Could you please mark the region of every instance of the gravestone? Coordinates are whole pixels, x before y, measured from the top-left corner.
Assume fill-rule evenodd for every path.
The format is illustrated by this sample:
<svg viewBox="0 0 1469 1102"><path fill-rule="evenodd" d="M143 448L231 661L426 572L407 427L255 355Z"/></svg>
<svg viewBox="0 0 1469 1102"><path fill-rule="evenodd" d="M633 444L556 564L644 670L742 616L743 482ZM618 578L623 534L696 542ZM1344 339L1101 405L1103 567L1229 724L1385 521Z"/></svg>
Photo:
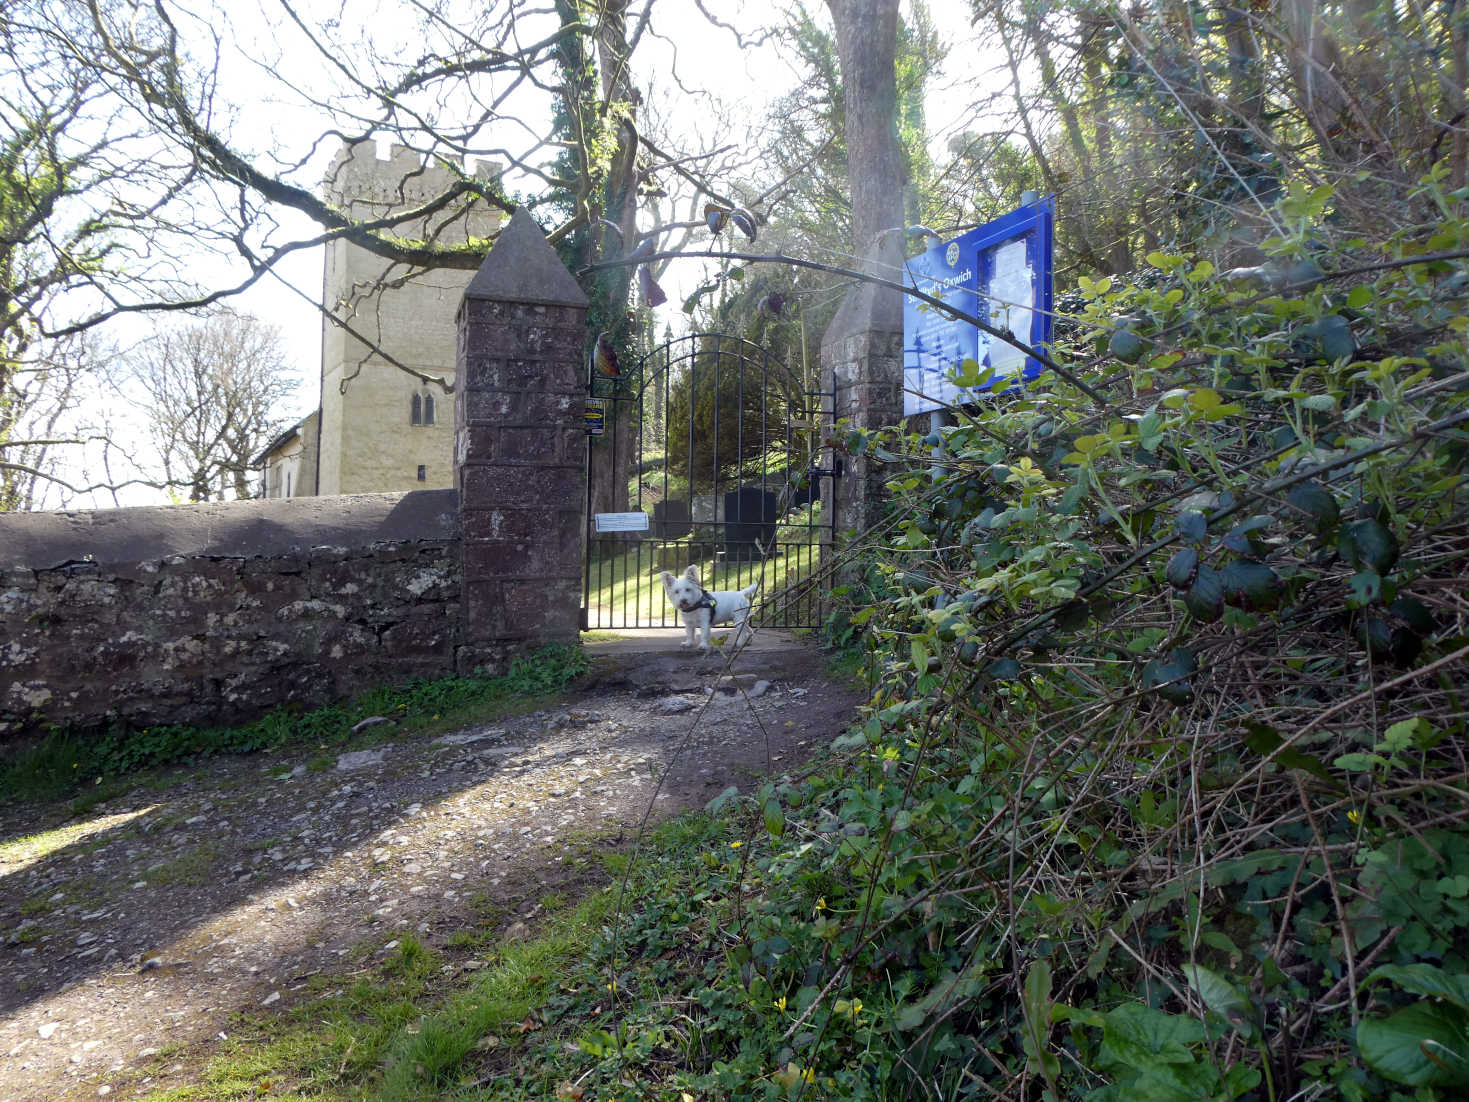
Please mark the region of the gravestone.
<svg viewBox="0 0 1469 1102"><path fill-rule="evenodd" d="M728 556L733 559L752 559L773 551L776 526L779 516L779 503L777 495L758 486L746 487L724 494L725 540Z"/></svg>
<svg viewBox="0 0 1469 1102"><path fill-rule="evenodd" d="M682 499L670 499L656 502L653 507L652 526L652 534L656 539L677 540L689 535L692 530L692 519L688 502Z"/></svg>

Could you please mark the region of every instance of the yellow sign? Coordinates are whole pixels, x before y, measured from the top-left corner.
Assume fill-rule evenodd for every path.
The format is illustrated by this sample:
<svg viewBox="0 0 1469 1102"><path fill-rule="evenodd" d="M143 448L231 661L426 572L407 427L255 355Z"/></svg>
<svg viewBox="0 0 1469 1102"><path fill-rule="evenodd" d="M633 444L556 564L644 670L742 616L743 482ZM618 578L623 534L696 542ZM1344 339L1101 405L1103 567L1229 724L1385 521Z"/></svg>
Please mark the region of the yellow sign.
<svg viewBox="0 0 1469 1102"><path fill-rule="evenodd" d="M584 414L584 422L585 434L589 436L599 436L605 434L606 414L606 399L587 399Z"/></svg>

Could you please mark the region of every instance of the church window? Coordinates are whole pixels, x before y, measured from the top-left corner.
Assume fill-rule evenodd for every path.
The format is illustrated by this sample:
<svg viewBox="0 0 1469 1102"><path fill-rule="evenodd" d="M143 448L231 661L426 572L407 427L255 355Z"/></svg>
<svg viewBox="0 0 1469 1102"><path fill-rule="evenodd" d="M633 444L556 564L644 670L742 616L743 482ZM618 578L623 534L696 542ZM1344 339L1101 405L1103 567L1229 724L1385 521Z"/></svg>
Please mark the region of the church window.
<svg viewBox="0 0 1469 1102"><path fill-rule="evenodd" d="M417 470L417 480L421 482L426 482L426 465L418 465Z"/></svg>
<svg viewBox="0 0 1469 1102"><path fill-rule="evenodd" d="M431 394L425 394L423 408L423 422L426 426L435 424L435 400Z"/></svg>
<svg viewBox="0 0 1469 1102"><path fill-rule="evenodd" d="M414 394L411 399L410 423L413 425L420 425L424 423L423 416L423 403L422 398L419 394Z"/></svg>

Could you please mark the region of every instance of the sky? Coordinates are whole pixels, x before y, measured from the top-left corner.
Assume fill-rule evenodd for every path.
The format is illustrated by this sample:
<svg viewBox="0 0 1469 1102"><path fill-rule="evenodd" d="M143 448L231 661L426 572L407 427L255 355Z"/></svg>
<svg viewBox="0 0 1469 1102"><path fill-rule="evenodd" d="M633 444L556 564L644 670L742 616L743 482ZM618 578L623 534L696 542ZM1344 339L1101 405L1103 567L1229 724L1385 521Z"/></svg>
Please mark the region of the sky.
<svg viewBox="0 0 1469 1102"><path fill-rule="evenodd" d="M707 23L686 0L657 6L651 36L637 48L635 81L656 109L683 126L708 128L699 98L686 92L704 89L756 123L763 119L772 101L795 85L799 75L777 39L759 48L738 49L730 33ZM237 301L243 310L272 320L285 330L302 382L296 413L303 416L317 405L316 385L320 364L320 313L286 286L286 282L320 297L322 249L297 254L280 267L279 278L267 278ZM956 49L929 91L928 109L937 152L964 121L956 106L968 98L949 94L959 81L969 76L973 65ZM684 318L679 307L686 295L707 278L706 264L690 261L672 265L663 283L671 301L657 311L657 332L670 324L677 330ZM932 15L946 41L962 41L969 32L968 4L937 0ZM770 11L767 4L725 3L711 8L733 22L741 19L743 9L762 14ZM674 28L680 40L677 55L664 35L672 33L661 13L681 10ZM304 216L282 218L287 232L307 234L312 226ZM315 134L315 119L303 114L298 123L306 134ZM269 32L246 27L252 41L269 43ZM279 116L274 114L270 126L279 128Z"/></svg>
<svg viewBox="0 0 1469 1102"><path fill-rule="evenodd" d="M728 105L734 115L759 127L773 99L793 87L799 77L778 36L758 47L739 49L729 31L708 24L688 0L661 0L648 34L635 53L635 84L647 99L649 110L666 116L673 128L706 131L713 125L705 91ZM267 70L290 74L295 87L327 96L337 77L288 25L283 28L272 0L223 4L184 33L218 35L224 46L215 111L224 120L237 146L254 151L261 166L270 164L268 150L306 150L321 134L322 122L309 103L260 78ZM293 374L300 381L292 401L280 411L283 419L297 420L318 405L322 320L315 303L322 293L322 248L293 253L248 291L230 300L233 309L260 317L280 328ZM928 92L927 111L937 153L962 122L954 105L972 101L954 91L971 76L975 61L956 48ZM670 300L656 318L657 331L685 322L679 307L685 296L707 276L707 263L691 261L672 264L662 281ZM969 33L968 4L938 0L931 14L947 42L965 41ZM370 22L385 40L392 41L396 0L352 0L353 19ZM726 0L709 8L731 23L750 25L769 15L769 5L751 0ZM216 258L202 257L182 262L201 285L210 286L231 279ZM313 235L317 228L303 214L279 212L280 240ZM311 184L320 182L335 146L328 142L292 178ZM124 345L146 338L150 322L137 320L113 328L111 338ZM137 487L118 496L119 504L161 503L160 493ZM528 129L549 128L549 114L538 122L533 111ZM745 134L712 134L714 140L745 141ZM813 1L810 9L824 18L825 5ZM123 412L117 418L121 427L136 423ZM239 89L250 89L250 97L232 101ZM316 0L315 7L333 8L332 0ZM508 178L511 189L527 183ZM110 494L96 505L112 504Z"/></svg>

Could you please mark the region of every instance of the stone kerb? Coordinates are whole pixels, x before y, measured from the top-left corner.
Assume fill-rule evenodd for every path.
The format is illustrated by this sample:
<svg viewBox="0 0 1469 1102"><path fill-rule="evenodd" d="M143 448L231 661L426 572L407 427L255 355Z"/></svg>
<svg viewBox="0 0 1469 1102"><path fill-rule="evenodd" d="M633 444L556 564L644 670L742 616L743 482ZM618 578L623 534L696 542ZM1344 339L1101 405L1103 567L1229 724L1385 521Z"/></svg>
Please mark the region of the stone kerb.
<svg viewBox="0 0 1469 1102"><path fill-rule="evenodd" d="M525 210L516 211L465 292L457 317L457 397L455 405L455 479L459 494L463 565L461 671L500 668L515 649L539 643L576 640L580 625L580 586L586 481L583 418L586 297Z"/></svg>

